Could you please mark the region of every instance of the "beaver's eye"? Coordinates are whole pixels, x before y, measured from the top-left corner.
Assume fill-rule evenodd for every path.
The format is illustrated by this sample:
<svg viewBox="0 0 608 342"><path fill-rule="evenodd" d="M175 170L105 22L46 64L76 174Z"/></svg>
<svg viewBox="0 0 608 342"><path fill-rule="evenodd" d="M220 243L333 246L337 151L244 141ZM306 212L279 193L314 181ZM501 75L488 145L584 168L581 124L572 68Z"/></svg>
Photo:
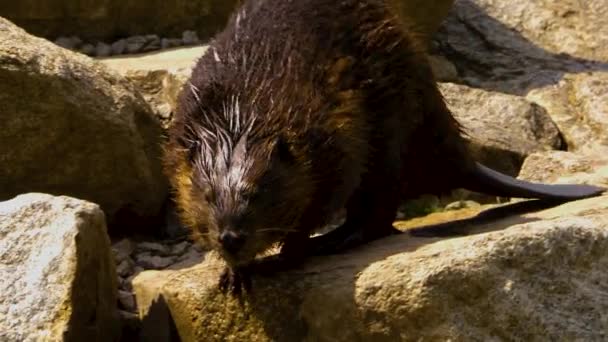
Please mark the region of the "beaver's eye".
<svg viewBox="0 0 608 342"><path fill-rule="evenodd" d="M246 190L248 191L242 191L241 194L241 199L248 202L255 198L259 192L251 190Z"/></svg>
<svg viewBox="0 0 608 342"><path fill-rule="evenodd" d="M199 140L195 140L189 145L188 150L188 157L190 162L193 162L196 157L199 152L200 154L200 148L201 144Z"/></svg>

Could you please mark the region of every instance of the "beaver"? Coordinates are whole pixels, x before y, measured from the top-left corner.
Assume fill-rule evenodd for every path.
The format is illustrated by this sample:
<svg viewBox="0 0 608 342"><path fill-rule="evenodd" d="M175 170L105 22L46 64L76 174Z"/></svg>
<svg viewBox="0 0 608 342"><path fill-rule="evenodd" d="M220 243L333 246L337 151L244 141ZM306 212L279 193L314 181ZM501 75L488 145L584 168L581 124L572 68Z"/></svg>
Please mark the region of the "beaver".
<svg viewBox="0 0 608 342"><path fill-rule="evenodd" d="M461 128L446 105L432 75L423 42L397 9L396 0L249 0L243 2L231 17L224 30L216 35L193 69L191 77L181 92L165 150L165 169L171 181L181 219L192 231L194 237L219 253L228 266L220 279L220 287L240 294L240 288L250 286L249 276L256 257L278 243L284 260L297 260L305 255L336 253L397 232L393 225L399 203L405 198L415 198L422 194L442 194L458 187L499 196L566 201L599 195L605 189L587 185L548 185L520 181L487 168L473 159ZM325 225L335 212L343 208L347 211L345 223L321 237L310 238L314 230Z"/></svg>

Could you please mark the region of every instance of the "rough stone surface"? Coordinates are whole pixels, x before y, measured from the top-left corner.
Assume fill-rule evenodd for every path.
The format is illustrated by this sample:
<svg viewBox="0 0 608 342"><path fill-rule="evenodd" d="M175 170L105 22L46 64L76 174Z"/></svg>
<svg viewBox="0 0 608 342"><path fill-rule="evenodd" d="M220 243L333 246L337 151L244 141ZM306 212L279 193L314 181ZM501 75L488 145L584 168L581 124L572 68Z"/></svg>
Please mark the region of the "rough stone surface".
<svg viewBox="0 0 608 342"><path fill-rule="evenodd" d="M608 2L604 0L581 1L575 0L554 1L550 0L516 0L507 2L494 0L457 0L438 34L439 49L456 65L460 75L468 85L520 95L526 94L532 89L557 84L565 74L608 70Z"/></svg>
<svg viewBox="0 0 608 342"><path fill-rule="evenodd" d="M583 184L589 184L601 186L608 188L608 147L600 150L589 151L586 153L575 153L560 151L555 151L531 154L526 160L523 165L518 178L531 181L550 183Z"/></svg>
<svg viewBox="0 0 608 342"><path fill-rule="evenodd" d="M116 276L105 225L104 215L97 205L68 197L55 197L43 194L28 194L0 203L0 341L113 341L118 333L116 305Z"/></svg>
<svg viewBox="0 0 608 342"><path fill-rule="evenodd" d="M135 85L136 85L146 101L150 104L156 116L163 127L167 128L171 120L176 109L177 101L178 96L188 78L178 73L173 73L166 70L130 70L125 73L125 77L131 81Z"/></svg>
<svg viewBox="0 0 608 342"><path fill-rule="evenodd" d="M210 256L201 264L181 271L146 271L137 276L133 283L144 329L152 329L145 321L154 317L154 333L158 334L169 329L157 318L172 319L182 340L333 341L504 340L603 340L608 338L608 275L605 271L608 266L608 196L570 203L537 213L511 217L484 225L471 228L470 236L448 239L411 237L406 234L387 238L347 254L313 259L301 268L269 277L255 277L253 284L255 294L242 301L220 294L216 286L223 264Z"/></svg>
<svg viewBox="0 0 608 342"><path fill-rule="evenodd" d="M206 50L207 46L198 46L137 56L106 58L100 59L101 62L119 72L137 86L139 91L149 103L164 128L169 125L176 106L178 95L191 73L193 67L198 59Z"/></svg>
<svg viewBox="0 0 608 342"><path fill-rule="evenodd" d="M178 36L185 30L196 28L199 37L208 38L224 26L229 14L239 0L177 0L173 1L155 0L148 1L132 0L72 1L58 0L21 0L17 1L0 1L0 15L15 22L32 34L45 37L55 38L59 36L69 36L75 34L86 40L100 40L104 41L119 36L127 36L142 35L152 33L161 33L167 36Z"/></svg>
<svg viewBox="0 0 608 342"><path fill-rule="evenodd" d="M573 151L585 148L592 148L598 145L608 146L608 72L596 72L588 74L567 75L556 84L533 90L528 93L527 99L536 103L546 108L564 136L569 150Z"/></svg>
<svg viewBox="0 0 608 342"><path fill-rule="evenodd" d="M562 144L560 133L551 118L543 108L520 97L477 89L451 83L444 83L439 85L450 109L458 120L463 126L465 132L470 138L476 158L491 167L512 175L517 175L518 170L526 156L533 152L559 149Z"/></svg>
<svg viewBox="0 0 608 342"><path fill-rule="evenodd" d="M98 203L106 213L109 223L131 222L132 218L143 219L157 216L167 193L167 182L162 173L160 155L161 129L149 106L130 83L102 64L82 55L59 47L48 41L28 35L25 31L0 18L0 119L2 126L0 133L0 164L9 166L0 168L0 200L10 198L20 193L37 192L67 195Z"/></svg>

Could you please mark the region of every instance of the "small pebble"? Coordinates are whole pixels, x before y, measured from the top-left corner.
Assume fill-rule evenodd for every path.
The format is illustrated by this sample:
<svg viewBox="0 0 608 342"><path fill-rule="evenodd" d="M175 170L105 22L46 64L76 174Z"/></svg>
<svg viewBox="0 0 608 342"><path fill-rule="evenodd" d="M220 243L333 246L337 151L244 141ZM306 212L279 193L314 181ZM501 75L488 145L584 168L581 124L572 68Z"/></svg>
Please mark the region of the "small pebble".
<svg viewBox="0 0 608 342"><path fill-rule="evenodd" d="M129 53L133 53L140 52L143 47L147 42L147 39L143 36L134 36L126 39L126 51Z"/></svg>
<svg viewBox="0 0 608 342"><path fill-rule="evenodd" d="M54 43L64 48L74 50L78 48L81 43L82 45L82 40L75 36L71 36L73 37L60 37L56 39Z"/></svg>
<svg viewBox="0 0 608 342"><path fill-rule="evenodd" d="M132 241L126 238L125 238L112 245L112 249L114 253L117 265L118 264L120 263L124 260L129 257L134 250L135 247Z"/></svg>
<svg viewBox="0 0 608 342"><path fill-rule="evenodd" d="M177 262L167 268L172 270L185 268L193 266L200 263L204 258L204 254L198 252L192 248L190 248L187 253L179 257Z"/></svg>
<svg viewBox="0 0 608 342"><path fill-rule="evenodd" d="M111 46L107 44L102 42L98 42L96 48L96 53L95 51L96 56L100 57L104 57L109 56L112 54L112 50Z"/></svg>
<svg viewBox="0 0 608 342"><path fill-rule="evenodd" d="M144 271L145 271L142 267L138 266L137 265L134 269L134 273L125 279L124 283L122 288L127 291L132 291L132 282L135 277L140 273Z"/></svg>
<svg viewBox="0 0 608 342"><path fill-rule="evenodd" d="M481 205L480 204L474 201L468 200L464 200L466 201L459 201L453 202L447 205L445 208L446 211L463 209L468 208L473 208L478 207Z"/></svg>
<svg viewBox="0 0 608 342"><path fill-rule="evenodd" d="M153 255L147 253L143 253L136 256L136 260L137 264L145 269L152 269L156 270L163 269L170 265L175 261L176 257L164 257Z"/></svg>
<svg viewBox="0 0 608 342"><path fill-rule="evenodd" d="M148 41L142 49L142 51L146 52L150 51L159 50L161 47L161 42L160 38L156 35L149 35L145 36Z"/></svg>
<svg viewBox="0 0 608 342"><path fill-rule="evenodd" d="M197 252L202 253L206 250L205 249L200 243L195 243L192 245L192 249L193 247Z"/></svg>
<svg viewBox="0 0 608 342"><path fill-rule="evenodd" d="M127 43L126 39L121 39L111 44L111 48L113 56L114 55L120 55L124 53L126 51Z"/></svg>
<svg viewBox="0 0 608 342"><path fill-rule="evenodd" d="M135 265L135 263L131 258L127 258L120 262L116 268L116 270L117 274L123 277L127 277L132 274L133 274Z"/></svg>
<svg viewBox="0 0 608 342"><path fill-rule="evenodd" d="M162 49L166 49L176 47L181 46L183 42L181 39L177 38L162 38L161 41L161 47Z"/></svg>
<svg viewBox="0 0 608 342"><path fill-rule="evenodd" d="M137 250L140 251L147 251L151 252L155 254L165 255L169 254L169 247L159 243L153 242L141 242L137 244Z"/></svg>
<svg viewBox="0 0 608 342"><path fill-rule="evenodd" d="M186 241L181 242L173 246L171 250L171 254L179 256L183 255L190 247L192 244Z"/></svg>
<svg viewBox="0 0 608 342"><path fill-rule="evenodd" d="M118 300L120 304L122 309L132 312L136 312L136 305L134 296L131 292L120 290L118 292Z"/></svg>
<svg viewBox="0 0 608 342"><path fill-rule="evenodd" d="M183 32L182 36L182 40L185 46L186 45L195 45L199 43L200 41L196 32L194 31L188 30Z"/></svg>
<svg viewBox="0 0 608 342"><path fill-rule="evenodd" d="M83 54L90 56L92 56L95 52L95 46L91 45L93 44L86 43L88 44L84 44L80 49L80 52Z"/></svg>

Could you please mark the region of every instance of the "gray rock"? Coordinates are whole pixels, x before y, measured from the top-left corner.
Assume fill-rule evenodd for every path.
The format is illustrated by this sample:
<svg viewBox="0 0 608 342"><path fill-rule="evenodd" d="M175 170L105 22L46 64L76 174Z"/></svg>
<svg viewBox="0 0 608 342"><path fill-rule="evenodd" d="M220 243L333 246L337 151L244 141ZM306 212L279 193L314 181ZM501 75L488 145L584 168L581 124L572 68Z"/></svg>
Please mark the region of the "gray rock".
<svg viewBox="0 0 608 342"><path fill-rule="evenodd" d="M171 254L173 255L180 256L184 254L190 247L192 244L186 241L184 241L174 245L171 249Z"/></svg>
<svg viewBox="0 0 608 342"><path fill-rule="evenodd" d="M112 53L112 48L111 46L107 44L102 42L98 42L96 46L95 56L99 57L103 57L110 56Z"/></svg>
<svg viewBox="0 0 608 342"><path fill-rule="evenodd" d="M134 272L135 262L130 258L126 258L118 263L116 269L117 274L121 277L126 278L134 274Z"/></svg>
<svg viewBox="0 0 608 342"><path fill-rule="evenodd" d="M195 45L200 43L197 32L195 31L190 31L188 30L183 32L182 37L182 41L184 45Z"/></svg>
<svg viewBox="0 0 608 342"><path fill-rule="evenodd" d="M473 152L478 160L496 169L514 176L518 173L520 166L526 156L534 152L558 149L563 145L558 128L547 113L545 109L521 97L478 89L450 83L442 83L440 89L447 102L448 106L471 139Z"/></svg>
<svg viewBox="0 0 608 342"><path fill-rule="evenodd" d="M172 256L167 257L163 257L149 253L150 252L146 252L136 255L136 261L137 265L138 265L144 269L150 269L154 270L163 269L175 262L176 257Z"/></svg>
<svg viewBox="0 0 608 342"><path fill-rule="evenodd" d="M118 293L118 300L120 304L122 309L131 312L136 312L136 306L135 299L133 293L126 291L119 290Z"/></svg>
<svg viewBox="0 0 608 342"><path fill-rule="evenodd" d="M119 55L124 54L127 48L127 40L125 39L121 39L111 44L112 55Z"/></svg>
<svg viewBox="0 0 608 342"><path fill-rule="evenodd" d="M60 37L55 40L54 43L64 48L72 50L77 50L75 49L79 48L82 43L81 39L75 36L70 36L72 37Z"/></svg>
<svg viewBox="0 0 608 342"><path fill-rule="evenodd" d="M96 50L95 46L89 43L85 43L87 44L82 45L80 49L78 50L83 54L84 54L88 56L94 56Z"/></svg>
<svg viewBox="0 0 608 342"><path fill-rule="evenodd" d="M143 48L147 42L148 41L146 37L142 36L134 36L126 39L126 52L129 53L134 53L141 52Z"/></svg>
<svg viewBox="0 0 608 342"><path fill-rule="evenodd" d="M144 37L146 37L147 41L145 45L142 49L143 52L147 52L151 51L158 50L161 48L161 42L160 38L156 35L148 35Z"/></svg>
<svg viewBox="0 0 608 342"><path fill-rule="evenodd" d="M117 263L119 263L128 258L129 258L135 249L135 245L129 238L124 238L119 241L113 244L112 247L115 257Z"/></svg>
<svg viewBox="0 0 608 342"><path fill-rule="evenodd" d="M151 225L159 214L168 191L167 181L163 174L160 160L161 128L148 105L131 83L106 66L80 54L61 48L46 40L32 36L0 17L0 80L0 101L2 128L0 132L0 162L10 168L0 167L0 200L10 198L18 194L34 191L63 194L97 203L104 210L110 227L123 223L134 228L135 224Z"/></svg>
<svg viewBox="0 0 608 342"><path fill-rule="evenodd" d="M162 38L161 41L161 47L162 49L166 49L170 48L177 47L181 46L183 43L182 39L176 38Z"/></svg>
<svg viewBox="0 0 608 342"><path fill-rule="evenodd" d="M92 336L104 341L114 341L118 334L118 323L116 310L117 288L115 269L105 225L104 214L96 204L62 196L58 197L42 194L25 194L5 202L0 202L0 341L85 341Z"/></svg>
<svg viewBox="0 0 608 342"><path fill-rule="evenodd" d="M133 273L133 274L134 275L128 278L127 277L127 281L131 282L130 281L132 280L133 276L137 276L136 275L144 271L145 269L140 266L135 266Z"/></svg>
<svg viewBox="0 0 608 342"><path fill-rule="evenodd" d="M183 254L178 257L176 262L167 268L173 270L191 267L200 263L204 259L205 253L198 251L194 248L190 247L187 252Z"/></svg>
<svg viewBox="0 0 608 342"><path fill-rule="evenodd" d="M137 245L137 250L140 251L145 251L150 252L153 254L162 255L166 255L170 253L170 248L167 246L159 243L153 242L139 242Z"/></svg>

